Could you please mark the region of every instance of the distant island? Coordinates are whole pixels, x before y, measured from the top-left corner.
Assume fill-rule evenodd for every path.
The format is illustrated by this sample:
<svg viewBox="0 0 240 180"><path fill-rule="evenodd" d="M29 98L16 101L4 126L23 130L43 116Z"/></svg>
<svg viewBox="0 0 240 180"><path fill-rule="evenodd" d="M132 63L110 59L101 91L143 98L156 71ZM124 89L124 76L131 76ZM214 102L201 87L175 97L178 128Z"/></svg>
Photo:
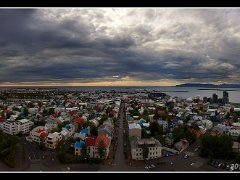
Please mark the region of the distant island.
<svg viewBox="0 0 240 180"><path fill-rule="evenodd" d="M240 84L217 84L219 85L215 84L210 84L194 83L186 83L184 84L176 85L176 87L192 87L207 88L240 88Z"/></svg>

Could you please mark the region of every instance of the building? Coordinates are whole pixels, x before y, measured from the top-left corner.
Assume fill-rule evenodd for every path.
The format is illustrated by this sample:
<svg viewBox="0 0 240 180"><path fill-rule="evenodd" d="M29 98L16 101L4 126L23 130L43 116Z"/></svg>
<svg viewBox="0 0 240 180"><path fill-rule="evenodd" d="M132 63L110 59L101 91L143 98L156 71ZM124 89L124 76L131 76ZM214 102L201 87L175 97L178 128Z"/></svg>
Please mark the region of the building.
<svg viewBox="0 0 240 180"><path fill-rule="evenodd" d="M80 138L81 140L85 140L86 136L89 136L90 134L90 130L86 128L84 129L83 129L78 133L74 133L74 138Z"/></svg>
<svg viewBox="0 0 240 180"><path fill-rule="evenodd" d="M147 158L150 159L152 159L162 157L162 147L161 143L157 140L153 138L148 138L150 139L145 138L147 139L143 139L135 140L131 141L131 151L132 159L139 160L144 160L143 155L143 151L144 145L146 145L148 149L148 154Z"/></svg>
<svg viewBox="0 0 240 180"><path fill-rule="evenodd" d="M25 134L29 133L30 131L31 126L34 124L32 121L25 119L21 119L23 120L7 120L2 123L2 129L4 133L12 135L15 135L20 133Z"/></svg>
<svg viewBox="0 0 240 180"><path fill-rule="evenodd" d="M93 151L94 158L100 158L100 156L98 152L99 143L102 141L105 149L105 156L101 158L103 159L107 159L109 155L109 150L111 142L111 138L109 136L105 135L101 134L103 135L98 135L96 139Z"/></svg>
<svg viewBox="0 0 240 180"><path fill-rule="evenodd" d="M218 103L218 95L217 94L213 94L212 97L212 103Z"/></svg>
<svg viewBox="0 0 240 180"><path fill-rule="evenodd" d="M60 133L56 132L48 134L47 138L45 140L45 147L52 149L56 149L57 145L62 139L62 135Z"/></svg>
<svg viewBox="0 0 240 180"><path fill-rule="evenodd" d="M130 125L129 123L129 137L130 137L134 136L139 138L140 140L141 138L141 126L139 124L135 123L131 123Z"/></svg>
<svg viewBox="0 0 240 180"><path fill-rule="evenodd" d="M62 135L64 139L66 139L73 135L73 134L75 130L75 128L73 124L68 124L64 127L63 127L61 132L60 132Z"/></svg>
<svg viewBox="0 0 240 180"><path fill-rule="evenodd" d="M229 96L227 91L223 91L223 103L224 105L229 103Z"/></svg>
<svg viewBox="0 0 240 180"><path fill-rule="evenodd" d="M238 137L240 134L240 129L230 129L228 132L230 136L234 137Z"/></svg>
<svg viewBox="0 0 240 180"><path fill-rule="evenodd" d="M107 124L102 124L104 125L99 126L98 131L98 135L106 135L110 137L112 137L113 133L113 128Z"/></svg>
<svg viewBox="0 0 240 180"><path fill-rule="evenodd" d="M32 130L30 132L30 136L29 140L32 141L39 143L40 143L41 139L41 136L44 140L48 137L48 133L45 129L44 126L40 126L36 127Z"/></svg>
<svg viewBox="0 0 240 180"><path fill-rule="evenodd" d="M189 142L185 139L181 139L180 141L174 144L174 148L180 152L181 152L186 149L189 145Z"/></svg>
<svg viewBox="0 0 240 180"><path fill-rule="evenodd" d="M79 156L80 154L81 156L81 151L85 143L82 141L76 141L74 145L74 154Z"/></svg>
<svg viewBox="0 0 240 180"><path fill-rule="evenodd" d="M97 138L87 137L86 136L85 141L87 147L87 151L89 155L91 158L95 157L95 153L94 155L95 151L95 147L96 139Z"/></svg>

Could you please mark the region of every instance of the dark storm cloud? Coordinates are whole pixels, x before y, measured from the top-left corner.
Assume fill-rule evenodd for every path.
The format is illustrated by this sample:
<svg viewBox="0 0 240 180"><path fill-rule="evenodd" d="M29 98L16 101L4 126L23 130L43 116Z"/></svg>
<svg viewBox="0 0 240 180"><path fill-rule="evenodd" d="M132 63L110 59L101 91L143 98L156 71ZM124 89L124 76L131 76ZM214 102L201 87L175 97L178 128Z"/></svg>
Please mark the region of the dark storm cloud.
<svg viewBox="0 0 240 180"><path fill-rule="evenodd" d="M240 55L240 34L239 9L233 9L150 9L99 9L0 9L0 20L1 24L0 33L0 57L1 61L0 72L0 82L92 82L121 80L128 76L130 80L151 81L157 81L163 79L176 80L180 82L189 81L214 81L239 82L238 78L240 65L239 61Z"/></svg>

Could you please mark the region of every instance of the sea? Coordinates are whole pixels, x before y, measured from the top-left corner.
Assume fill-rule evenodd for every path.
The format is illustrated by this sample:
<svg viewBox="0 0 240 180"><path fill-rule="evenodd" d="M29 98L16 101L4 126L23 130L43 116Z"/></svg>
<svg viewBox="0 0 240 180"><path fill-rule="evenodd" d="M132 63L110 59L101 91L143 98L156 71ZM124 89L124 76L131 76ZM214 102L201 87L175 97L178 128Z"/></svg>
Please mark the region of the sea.
<svg viewBox="0 0 240 180"><path fill-rule="evenodd" d="M212 97L213 94L217 94L219 99L223 97L223 91L227 91L229 95L229 101L232 103L240 103L240 88L214 88L184 87L178 87L172 86L174 87L166 86L58 86L32 87L24 87L20 86L22 87L0 87L0 90L4 90L12 88L52 88L62 90L71 90L88 91L92 91L99 90L106 91L113 90L117 91L124 90L128 91L137 90L144 90L162 92L166 93L168 95L172 96L176 96L184 98L194 97L197 96L204 97L204 96L208 97Z"/></svg>

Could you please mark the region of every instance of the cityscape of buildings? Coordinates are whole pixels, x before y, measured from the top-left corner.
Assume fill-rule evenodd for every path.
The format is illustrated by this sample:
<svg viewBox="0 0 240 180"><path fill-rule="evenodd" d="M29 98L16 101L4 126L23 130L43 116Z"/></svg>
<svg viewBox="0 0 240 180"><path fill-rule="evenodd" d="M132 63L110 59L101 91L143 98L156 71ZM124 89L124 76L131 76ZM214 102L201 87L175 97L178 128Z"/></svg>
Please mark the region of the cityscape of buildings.
<svg viewBox="0 0 240 180"><path fill-rule="evenodd" d="M144 89L136 90L78 91L38 88L11 88L0 92L0 123L1 135L16 137L15 143L7 144L1 138L1 152L5 152L5 156L1 161L6 163L10 169L24 170L31 171L32 165L37 162L41 164L37 170L42 171L44 166L50 170L61 171L66 164L65 170L81 171L81 166L88 165L91 172L91 165L101 171L202 171L233 171L238 169L232 169L232 164L239 162L240 147L239 143L240 131L240 105L229 102L228 92L223 90L223 97L219 98L215 93L210 97L190 97L186 99L178 97L173 97L164 93ZM205 152L203 138L226 138L227 135L227 140L230 146L226 147L223 143L215 146L223 146L228 153L223 155L212 152ZM26 165L19 167L19 162ZM49 163L55 164L50 167ZM70 168L73 163L74 167ZM20 150L17 146L21 146Z"/></svg>

